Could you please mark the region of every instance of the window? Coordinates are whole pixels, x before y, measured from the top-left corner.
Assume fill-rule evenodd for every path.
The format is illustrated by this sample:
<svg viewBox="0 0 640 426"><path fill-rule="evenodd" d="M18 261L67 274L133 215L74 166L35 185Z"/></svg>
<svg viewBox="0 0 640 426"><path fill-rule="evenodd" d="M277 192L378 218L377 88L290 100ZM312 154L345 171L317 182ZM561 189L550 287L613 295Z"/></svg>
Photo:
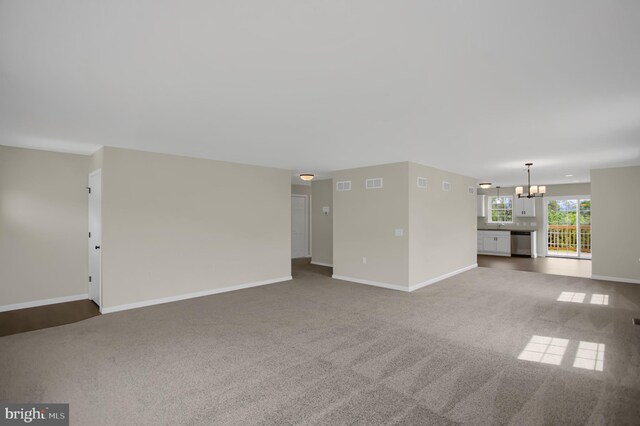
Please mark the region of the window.
<svg viewBox="0 0 640 426"><path fill-rule="evenodd" d="M497 197L489 197L489 222L513 222L513 196L503 196Z"/></svg>

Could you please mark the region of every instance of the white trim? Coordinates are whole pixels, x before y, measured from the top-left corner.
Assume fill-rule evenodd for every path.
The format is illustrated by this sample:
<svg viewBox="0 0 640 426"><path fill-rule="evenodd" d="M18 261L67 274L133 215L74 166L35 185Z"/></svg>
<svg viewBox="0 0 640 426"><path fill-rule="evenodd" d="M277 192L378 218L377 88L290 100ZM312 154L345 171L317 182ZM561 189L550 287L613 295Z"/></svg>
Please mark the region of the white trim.
<svg viewBox="0 0 640 426"><path fill-rule="evenodd" d="M332 274L332 278L335 279L379 287L406 292L412 292L419 289L456 275L478 267L477 263L465 267L442 275L420 283L407 287L395 284L391 284L356 278Z"/></svg>
<svg viewBox="0 0 640 426"><path fill-rule="evenodd" d="M397 290L405 292L409 292L410 291L408 286L403 286L395 284L391 284L373 281L356 278L338 275L333 274L332 277L334 279L356 283L360 284L364 284L388 289Z"/></svg>
<svg viewBox="0 0 640 426"><path fill-rule="evenodd" d="M286 281L292 280L292 276L282 277L231 286L190 293L138 302L110 307L105 307L101 308L101 313L103 314L144 307L172 302L222 293L239 290Z"/></svg>
<svg viewBox="0 0 640 426"><path fill-rule="evenodd" d="M41 306L62 303L81 300L89 299L89 294L78 294L76 295L68 296L56 298L39 300L27 302L13 304L7 305L0 305L0 312L22 309Z"/></svg>
<svg viewBox="0 0 640 426"><path fill-rule="evenodd" d="M597 280L612 281L626 283L636 284L640 284L640 279L634 279L618 277L595 275L591 274L591 279Z"/></svg>
<svg viewBox="0 0 640 426"><path fill-rule="evenodd" d="M504 253L492 252L478 251L477 254L480 255L487 255L496 256L507 257L511 257L511 253Z"/></svg>
<svg viewBox="0 0 640 426"><path fill-rule="evenodd" d="M443 280L459 274L478 267L477 263L470 265L462 268L442 275L420 283L414 285L409 287L409 291L411 292L432 284L436 283Z"/></svg>
<svg viewBox="0 0 640 426"><path fill-rule="evenodd" d="M314 265L329 267L333 267L333 264L325 263L321 262L311 261L310 263Z"/></svg>

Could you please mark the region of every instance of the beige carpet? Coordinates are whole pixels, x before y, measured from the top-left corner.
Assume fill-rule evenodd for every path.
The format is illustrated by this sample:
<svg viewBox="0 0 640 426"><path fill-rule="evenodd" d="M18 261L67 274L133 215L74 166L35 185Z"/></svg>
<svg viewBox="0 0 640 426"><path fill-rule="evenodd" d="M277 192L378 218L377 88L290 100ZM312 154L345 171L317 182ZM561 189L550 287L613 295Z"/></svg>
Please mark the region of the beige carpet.
<svg viewBox="0 0 640 426"><path fill-rule="evenodd" d="M526 272L479 268L409 294L329 279L328 269L296 263L294 281L102 316L78 323L0 338L0 402L70 402L71 424L425 424L639 424L640 415L640 327L632 325L630 318L640 316L640 286ZM593 294L608 296L608 305L591 304ZM568 298L574 302L556 301L563 291Z"/></svg>

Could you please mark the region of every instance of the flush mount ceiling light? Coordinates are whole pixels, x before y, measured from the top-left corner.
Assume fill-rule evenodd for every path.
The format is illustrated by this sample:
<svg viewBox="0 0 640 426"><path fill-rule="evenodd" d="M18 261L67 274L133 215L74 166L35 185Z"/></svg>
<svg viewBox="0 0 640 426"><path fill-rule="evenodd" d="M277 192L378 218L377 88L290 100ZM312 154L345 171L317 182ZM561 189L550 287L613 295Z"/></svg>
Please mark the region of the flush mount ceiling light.
<svg viewBox="0 0 640 426"><path fill-rule="evenodd" d="M528 178L527 192L528 193L524 194L524 188L521 186L516 187L516 195L520 198L528 198L543 197L546 192L546 186L541 186L531 185L530 172L530 168L534 163L526 163Z"/></svg>
<svg viewBox="0 0 640 426"><path fill-rule="evenodd" d="M485 189L487 189L491 187L491 183L489 182L484 182L479 184L480 188Z"/></svg>
<svg viewBox="0 0 640 426"><path fill-rule="evenodd" d="M304 181L310 181L314 178L314 174L307 173L303 173L299 175L300 179L301 179Z"/></svg>

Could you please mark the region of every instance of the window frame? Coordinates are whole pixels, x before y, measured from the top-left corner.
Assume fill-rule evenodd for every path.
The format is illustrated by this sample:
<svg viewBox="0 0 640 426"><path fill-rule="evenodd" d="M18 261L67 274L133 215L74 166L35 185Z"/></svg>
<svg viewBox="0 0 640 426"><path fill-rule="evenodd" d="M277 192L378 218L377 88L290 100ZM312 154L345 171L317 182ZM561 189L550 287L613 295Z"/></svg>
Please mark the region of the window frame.
<svg viewBox="0 0 640 426"><path fill-rule="evenodd" d="M493 212L494 210L493 205L493 201L499 197L496 195L492 196L488 196L488 223L513 223L514 217L514 208L515 196L511 195L501 195L499 198L503 199L506 198L511 198L511 209L494 209L497 211L511 212L511 221L493 221Z"/></svg>

